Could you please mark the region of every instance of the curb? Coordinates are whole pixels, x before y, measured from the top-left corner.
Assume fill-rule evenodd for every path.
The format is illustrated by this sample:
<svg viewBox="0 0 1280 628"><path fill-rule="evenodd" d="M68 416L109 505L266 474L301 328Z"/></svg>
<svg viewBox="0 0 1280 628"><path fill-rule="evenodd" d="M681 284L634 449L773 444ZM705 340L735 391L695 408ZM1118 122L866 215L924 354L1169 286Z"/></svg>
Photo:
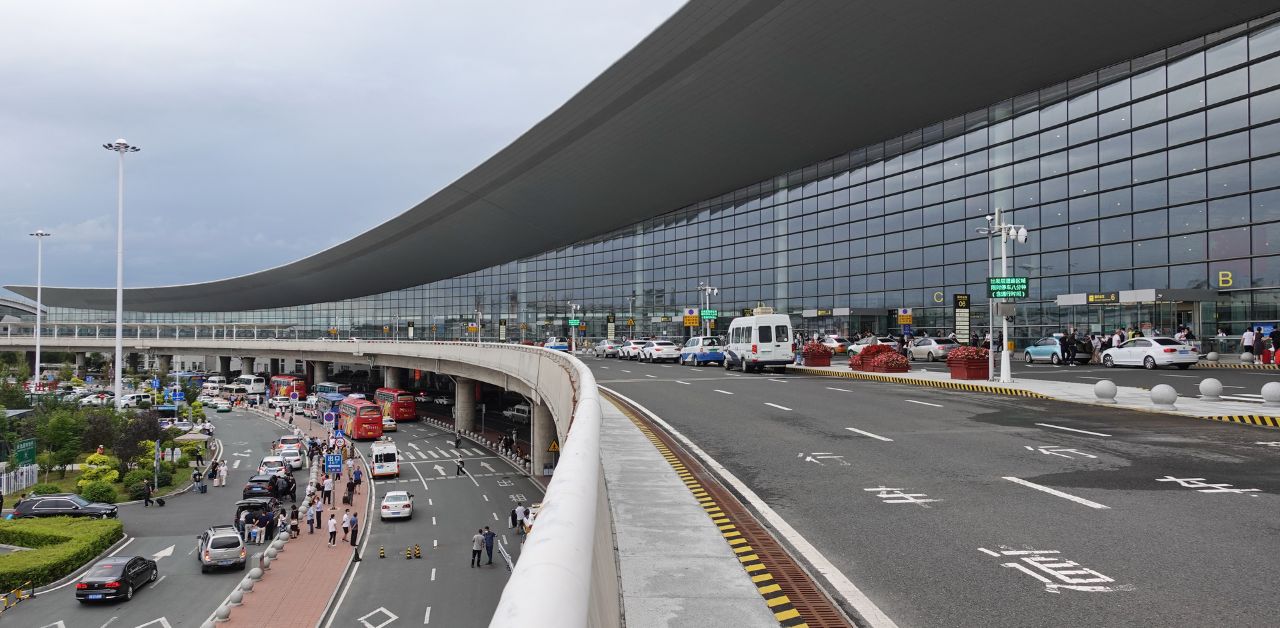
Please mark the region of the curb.
<svg viewBox="0 0 1280 628"><path fill-rule="evenodd" d="M1280 365L1276 364L1250 364L1228 363L1208 363L1202 361L1195 364L1195 368L1200 369L1240 369L1263 370L1280 370Z"/></svg>
<svg viewBox="0 0 1280 628"><path fill-rule="evenodd" d="M72 573L57 580L35 588L33 597L43 593L47 593L58 589L68 584L77 579L94 564L111 553L117 551L130 540L134 538L126 533L122 533L122 537L89 561L76 568Z"/></svg>
<svg viewBox="0 0 1280 628"><path fill-rule="evenodd" d="M1200 419L1207 420L1245 424L1255 426L1269 428L1280 428L1280 417L1260 415L1220 415L1218 416L1206 416L1194 417Z"/></svg>
<svg viewBox="0 0 1280 628"><path fill-rule="evenodd" d="M984 392L1011 396L1044 399L1054 399L1053 397L1030 391L1005 387L980 384L971 384L949 381L912 379L857 372L829 372L806 369L797 373L822 376L883 382L978 392Z"/></svg>

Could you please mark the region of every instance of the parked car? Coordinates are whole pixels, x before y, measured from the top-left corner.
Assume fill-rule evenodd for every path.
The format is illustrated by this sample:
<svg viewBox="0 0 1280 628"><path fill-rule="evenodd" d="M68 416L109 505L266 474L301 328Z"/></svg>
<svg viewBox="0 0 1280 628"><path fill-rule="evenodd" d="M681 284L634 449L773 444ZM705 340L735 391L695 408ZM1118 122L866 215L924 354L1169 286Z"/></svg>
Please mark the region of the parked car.
<svg viewBox="0 0 1280 628"><path fill-rule="evenodd" d="M550 337L542 344L545 348L562 351L570 351L570 343L568 339L559 337Z"/></svg>
<svg viewBox="0 0 1280 628"><path fill-rule="evenodd" d="M101 559L91 567L75 585L75 599L81 603L121 599L130 600L136 591L147 584L158 580L158 568L155 560L139 556L116 556Z"/></svg>
<svg viewBox="0 0 1280 628"><path fill-rule="evenodd" d="M724 359L723 344L718 336L695 336L690 338L680 350L679 362L686 365L699 366L709 363L723 364Z"/></svg>
<svg viewBox="0 0 1280 628"><path fill-rule="evenodd" d="M234 567L242 571L246 568L247 560L247 551L240 534L234 525L216 525L209 528L202 534L196 537L197 541L195 552L196 557L201 566L202 573L206 573L212 569L220 567Z"/></svg>
<svg viewBox="0 0 1280 628"><path fill-rule="evenodd" d="M665 361L677 362L680 358L680 348L670 341L660 340L647 342L642 348L640 352L639 361L653 363Z"/></svg>
<svg viewBox="0 0 1280 628"><path fill-rule="evenodd" d="M596 358L605 357L617 357L620 343L611 339L604 339L595 345L592 349L592 353Z"/></svg>
<svg viewBox="0 0 1280 628"><path fill-rule="evenodd" d="M921 338L914 341L910 346L908 352L908 358L912 360L925 360L932 362L945 359L948 353L961 345L957 340L946 338Z"/></svg>
<svg viewBox="0 0 1280 628"><path fill-rule="evenodd" d="M121 408L134 408L138 407L143 403L151 403L152 397L150 393L129 393L122 395L120 405Z"/></svg>
<svg viewBox="0 0 1280 628"><path fill-rule="evenodd" d="M300 469L303 467L304 459L299 446L294 445L292 446L284 446L278 449L279 454L292 469Z"/></svg>
<svg viewBox="0 0 1280 628"><path fill-rule="evenodd" d="M172 423L171 427L181 430L185 432L189 432L196 426L191 421L187 420L179 420Z"/></svg>
<svg viewBox="0 0 1280 628"><path fill-rule="evenodd" d="M792 330L789 315L773 313L773 308L754 308L753 315L735 318L730 324L723 366L727 371L735 365L744 373L752 371L762 372L770 367L784 369L795 361L795 348L792 343Z"/></svg>
<svg viewBox="0 0 1280 628"><path fill-rule="evenodd" d="M1149 370L1164 366L1175 366L1181 369L1187 369L1198 361L1199 357L1195 349L1188 345L1172 338L1162 337L1146 337L1130 339L1117 347L1113 347L1102 352L1102 361L1107 368L1121 365L1142 366Z"/></svg>
<svg viewBox="0 0 1280 628"><path fill-rule="evenodd" d="M267 497L272 498L277 497L272 480L272 476L268 475L261 474L252 476L248 479L242 490L242 498L248 499L254 497Z"/></svg>
<svg viewBox="0 0 1280 628"><path fill-rule="evenodd" d="M232 408L231 403L226 400L218 400L214 405L216 412L221 413L226 412L230 412Z"/></svg>
<svg viewBox="0 0 1280 628"><path fill-rule="evenodd" d="M889 336L882 337L871 336L857 340L848 347L848 351L855 354L859 353L868 346L875 344L886 344L890 345L896 349L899 347L897 340Z"/></svg>
<svg viewBox="0 0 1280 628"><path fill-rule="evenodd" d="M290 398L286 396L275 396L268 399L268 403L267 404L269 408L276 408L278 407L283 408L288 406L291 402Z"/></svg>
<svg viewBox="0 0 1280 628"><path fill-rule="evenodd" d="M629 340L620 346L617 357L621 359L635 360L638 359L640 351L645 345L647 341L643 340Z"/></svg>
<svg viewBox="0 0 1280 628"><path fill-rule="evenodd" d="M256 518L261 512L266 511L272 513L278 512L280 506L279 502L276 498L269 496L259 496L257 497L247 497L241 500L236 503L236 510L233 519L233 524L237 530L243 533L241 525L241 517L243 512L248 511L250 517Z"/></svg>
<svg viewBox="0 0 1280 628"><path fill-rule="evenodd" d="M110 406L114 404L114 395L109 393L100 392L83 398L78 402L82 406Z"/></svg>
<svg viewBox="0 0 1280 628"><path fill-rule="evenodd" d="M15 519L36 517L63 516L106 518L117 518L117 505L95 502L91 502L76 494L66 493L57 493L27 497L12 511Z"/></svg>
<svg viewBox="0 0 1280 628"><path fill-rule="evenodd" d="M1065 359L1062 352L1061 343L1061 334L1054 336L1041 338L1024 350L1024 361L1029 364L1039 361L1047 361L1056 365L1064 363ZM1092 345L1085 341L1076 338L1076 363L1086 363L1090 360L1092 352Z"/></svg>
<svg viewBox="0 0 1280 628"><path fill-rule="evenodd" d="M837 355L846 354L852 342L847 339L836 335L826 335L818 341Z"/></svg>
<svg viewBox="0 0 1280 628"><path fill-rule="evenodd" d="M414 394L414 401L421 403L427 403L432 401L432 397L427 393L423 392L419 392Z"/></svg>
<svg viewBox="0 0 1280 628"><path fill-rule="evenodd" d="M502 414L509 419L516 423L523 424L528 424L531 419L531 409L529 404L517 404L503 411Z"/></svg>
<svg viewBox="0 0 1280 628"><path fill-rule="evenodd" d="M413 494L406 492L408 491L390 491L385 494L382 500L379 514L381 519L398 518L411 519L413 514Z"/></svg>
<svg viewBox="0 0 1280 628"><path fill-rule="evenodd" d="M285 475L287 464L282 456L276 455L262 457L257 473L267 475Z"/></svg>

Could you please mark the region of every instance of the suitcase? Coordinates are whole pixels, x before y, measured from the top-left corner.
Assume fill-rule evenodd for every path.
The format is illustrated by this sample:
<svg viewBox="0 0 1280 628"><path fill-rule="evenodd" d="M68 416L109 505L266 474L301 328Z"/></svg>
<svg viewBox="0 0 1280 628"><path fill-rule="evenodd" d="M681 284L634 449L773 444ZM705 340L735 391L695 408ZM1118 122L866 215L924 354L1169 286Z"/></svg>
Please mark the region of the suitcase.
<svg viewBox="0 0 1280 628"><path fill-rule="evenodd" d="M203 483L199 484L199 492L203 494L208 492L207 491L207 485Z"/></svg>
<svg viewBox="0 0 1280 628"><path fill-rule="evenodd" d="M342 497L342 503L345 505L352 505L352 496L349 492Z"/></svg>
<svg viewBox="0 0 1280 628"><path fill-rule="evenodd" d="M167 504L164 498L155 498L154 501L159 507L163 507Z"/></svg>

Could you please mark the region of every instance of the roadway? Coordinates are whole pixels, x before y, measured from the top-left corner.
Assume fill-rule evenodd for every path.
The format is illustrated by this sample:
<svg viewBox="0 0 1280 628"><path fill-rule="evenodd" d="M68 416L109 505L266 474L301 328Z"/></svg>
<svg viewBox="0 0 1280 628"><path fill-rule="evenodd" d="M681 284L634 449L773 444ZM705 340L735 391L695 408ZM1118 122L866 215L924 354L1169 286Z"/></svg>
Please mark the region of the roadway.
<svg viewBox="0 0 1280 628"><path fill-rule="evenodd" d="M98 628L109 625L114 628L200 626L242 579L245 572L226 570L202 574L194 554L197 536L212 524L231 523L243 484L257 469L257 464L274 440L286 431L272 422L247 412L234 410L230 413L213 413L209 415L216 428L215 435L223 444L225 456L231 463L226 488L210 486L207 494L189 493L169 498L165 507L144 508L141 503L121 505L119 511L128 542L117 550L117 555L138 555L152 557L158 561L160 579L136 593L133 600L83 606L75 600L73 582L44 593L5 612L2 623L12 626L59 628ZM260 546L250 546L251 553Z"/></svg>
<svg viewBox="0 0 1280 628"><path fill-rule="evenodd" d="M509 527L509 513L519 500L527 506L542 500L542 490L505 461L464 438L461 450L453 449L452 434L421 422L401 422L398 431L389 433L401 455L400 478L377 479L373 484L373 510L378 511L382 496L389 490L406 490L414 495L415 514L410 520L366 520L361 552L362 559L340 593L330 626L395 626L406 625L487 626L509 576L496 544L505 544L513 559L519 559L520 541ZM472 535L487 525L497 534L493 564L477 569L469 566ZM416 544L421 547L422 559L405 559L405 549ZM465 461L466 475L457 475L455 461L460 455ZM359 449L369 460L371 443L357 443ZM386 559L379 558L379 548L385 548Z"/></svg>
<svg viewBox="0 0 1280 628"><path fill-rule="evenodd" d="M1074 404L826 377L736 374L714 367L695 368L584 358L602 384L642 404L715 458L791 525L900 626L991 626L1268 625L1280 611L1270 586L1280 575L1280 541L1274 533L1280 483L1280 434L1252 427Z"/></svg>

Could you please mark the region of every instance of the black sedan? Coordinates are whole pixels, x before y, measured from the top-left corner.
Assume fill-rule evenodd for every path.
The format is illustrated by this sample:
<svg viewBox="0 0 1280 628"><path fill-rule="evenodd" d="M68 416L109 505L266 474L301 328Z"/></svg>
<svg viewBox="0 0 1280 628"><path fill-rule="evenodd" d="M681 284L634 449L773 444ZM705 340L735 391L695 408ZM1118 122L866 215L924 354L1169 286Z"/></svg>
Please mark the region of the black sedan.
<svg viewBox="0 0 1280 628"><path fill-rule="evenodd" d="M270 475L253 475L245 484L242 491L242 498L261 497L277 497L273 482L274 477Z"/></svg>
<svg viewBox="0 0 1280 628"><path fill-rule="evenodd" d="M14 510L12 515L14 519L36 517L59 516L91 517L98 518L114 518L118 515L116 505L94 502L90 502L79 495L66 493L35 496L23 499Z"/></svg>
<svg viewBox="0 0 1280 628"><path fill-rule="evenodd" d="M119 599L130 600L136 591L145 585L158 579L158 569L155 561L144 557L136 556L117 556L100 560L90 568L75 586L75 596L78 602L84 603Z"/></svg>

